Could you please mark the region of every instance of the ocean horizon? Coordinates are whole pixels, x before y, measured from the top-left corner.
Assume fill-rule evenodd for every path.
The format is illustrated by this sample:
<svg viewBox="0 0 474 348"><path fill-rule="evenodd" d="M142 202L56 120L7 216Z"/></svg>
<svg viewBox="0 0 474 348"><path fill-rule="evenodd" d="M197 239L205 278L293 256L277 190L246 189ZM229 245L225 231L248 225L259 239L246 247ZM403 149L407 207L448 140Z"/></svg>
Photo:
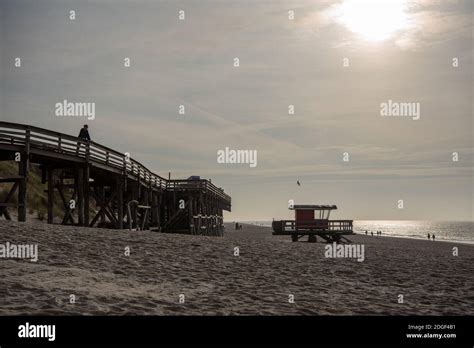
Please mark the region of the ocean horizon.
<svg viewBox="0 0 474 348"><path fill-rule="evenodd" d="M428 233L435 236L435 240L439 241L456 242L474 244L474 221L440 221L418 220L354 220L353 225L355 233L364 234L367 230L369 235L373 232L382 231L382 236L398 237L418 239L427 239ZM257 221L238 221L244 223L268 227L271 227L272 221L268 220Z"/></svg>

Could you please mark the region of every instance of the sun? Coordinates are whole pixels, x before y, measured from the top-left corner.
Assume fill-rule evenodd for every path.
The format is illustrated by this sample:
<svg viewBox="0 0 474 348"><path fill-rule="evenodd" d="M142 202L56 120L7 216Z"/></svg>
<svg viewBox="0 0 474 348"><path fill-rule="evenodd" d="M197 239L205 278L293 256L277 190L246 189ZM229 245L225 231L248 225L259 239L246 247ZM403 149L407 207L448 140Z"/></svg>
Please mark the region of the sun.
<svg viewBox="0 0 474 348"><path fill-rule="evenodd" d="M336 22L344 26L349 30L364 39L370 41L382 41L390 38L399 31L407 28L409 24L408 20L407 9L408 5L406 0L346 0L341 3L336 5L332 8L331 15Z"/></svg>

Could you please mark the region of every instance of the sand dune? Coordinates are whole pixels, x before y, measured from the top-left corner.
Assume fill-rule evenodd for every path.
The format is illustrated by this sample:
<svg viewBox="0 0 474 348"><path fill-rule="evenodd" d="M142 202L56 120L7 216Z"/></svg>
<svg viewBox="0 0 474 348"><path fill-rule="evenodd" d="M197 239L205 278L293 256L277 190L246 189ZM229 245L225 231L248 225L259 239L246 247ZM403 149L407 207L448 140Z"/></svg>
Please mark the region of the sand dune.
<svg viewBox="0 0 474 348"><path fill-rule="evenodd" d="M474 315L474 247L470 245L381 237L353 236L352 241L365 244L365 260L359 263L354 259L331 259L324 256L325 243L292 243L288 238L272 236L270 228L245 225L241 231L234 231L229 224L224 238L96 229L2 221L0 228L0 243L38 243L39 259L36 263L26 260L0 259L1 284L0 289L0 315L32 314L137 315L310 315L393 314ZM70 294L76 295L76 304L69 303ZM459 256L453 256L453 246L459 247ZM179 303L179 294L185 294L185 303ZM124 249L130 246L131 256L125 256ZM294 295L295 303L288 303L289 294ZM239 248L240 256L234 256L234 246ZM403 295L404 303L398 303L399 294Z"/></svg>

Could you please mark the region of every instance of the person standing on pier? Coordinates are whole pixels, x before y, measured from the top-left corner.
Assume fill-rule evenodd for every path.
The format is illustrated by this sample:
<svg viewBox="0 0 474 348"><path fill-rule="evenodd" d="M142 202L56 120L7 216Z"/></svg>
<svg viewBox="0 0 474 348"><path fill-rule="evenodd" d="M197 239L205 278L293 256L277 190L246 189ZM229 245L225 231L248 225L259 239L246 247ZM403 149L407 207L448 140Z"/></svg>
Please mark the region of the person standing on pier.
<svg viewBox="0 0 474 348"><path fill-rule="evenodd" d="M91 139L88 130L88 125L86 124L81 129L79 134L78 137L79 138L86 141L90 141Z"/></svg>
<svg viewBox="0 0 474 348"><path fill-rule="evenodd" d="M78 137L80 139L83 141L87 142L91 140L88 130L88 126L86 123L81 129L79 134ZM78 142L77 144L76 155L78 155L81 147L81 142Z"/></svg>

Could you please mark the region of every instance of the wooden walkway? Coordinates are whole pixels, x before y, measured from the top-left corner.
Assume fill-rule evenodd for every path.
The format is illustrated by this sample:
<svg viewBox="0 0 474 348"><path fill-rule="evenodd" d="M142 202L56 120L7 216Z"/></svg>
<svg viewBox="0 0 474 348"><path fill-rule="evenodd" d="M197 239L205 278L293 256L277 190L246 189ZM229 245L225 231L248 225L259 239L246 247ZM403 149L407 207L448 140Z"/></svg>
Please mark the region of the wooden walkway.
<svg viewBox="0 0 474 348"><path fill-rule="evenodd" d="M4 201L0 203L0 216L11 219L8 209L15 206L18 210L18 221L25 221L28 207L27 181L31 164L39 165L42 175L42 182L47 185L47 222L53 224L54 197L56 191L59 195L63 212L62 224L73 224L79 226L140 229L151 229L163 232L178 232L208 235L223 235L223 210L231 211L231 199L222 188L217 187L207 180L168 180L153 173L140 163L125 154L91 141L87 142L72 136L32 126L7 122L0 122L0 161L18 161L18 175L0 179L0 184L10 184L11 188ZM18 203L12 203L12 198L17 192L18 196Z"/></svg>

